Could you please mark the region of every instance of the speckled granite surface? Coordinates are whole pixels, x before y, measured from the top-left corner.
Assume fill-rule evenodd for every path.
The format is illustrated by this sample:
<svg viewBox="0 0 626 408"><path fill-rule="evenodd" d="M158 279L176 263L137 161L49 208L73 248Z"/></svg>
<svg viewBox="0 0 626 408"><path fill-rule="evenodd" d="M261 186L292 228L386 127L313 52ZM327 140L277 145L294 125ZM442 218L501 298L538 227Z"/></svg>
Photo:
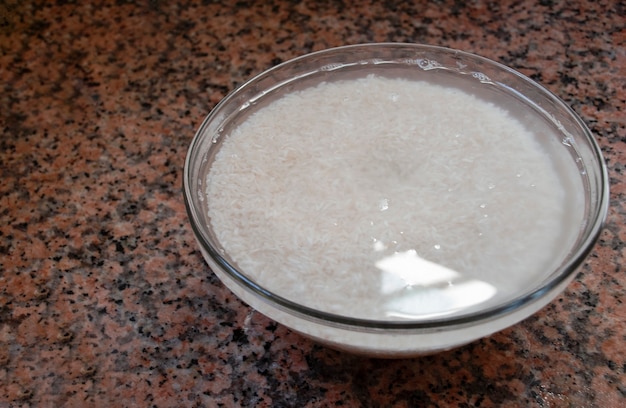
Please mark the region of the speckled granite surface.
<svg viewBox="0 0 626 408"><path fill-rule="evenodd" d="M142 1L92 2L5 0L0 7L0 407L104 406L210 407L219 406L362 406L381 407L450 406L619 407L626 402L625 206L626 118L626 7L622 1L538 1L469 2L339 1L304 2L288 1L230 2ZM188 225L181 193L182 167L188 144L204 116L234 85L279 62L317 49L373 41L422 42L467 50L503 62L536 79L565 100L588 123L606 155L612 184L611 208L606 229L578 277L565 293L536 315L500 333L455 350L412 360L376 360L339 353L314 344L244 306L219 283L202 260Z"/></svg>

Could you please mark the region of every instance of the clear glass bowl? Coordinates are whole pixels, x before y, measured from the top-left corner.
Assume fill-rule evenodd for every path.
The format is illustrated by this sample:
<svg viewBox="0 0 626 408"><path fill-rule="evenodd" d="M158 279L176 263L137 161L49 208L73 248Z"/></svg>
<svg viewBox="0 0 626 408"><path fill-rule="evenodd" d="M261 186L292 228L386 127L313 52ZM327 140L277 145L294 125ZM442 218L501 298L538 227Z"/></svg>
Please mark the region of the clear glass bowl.
<svg viewBox="0 0 626 408"><path fill-rule="evenodd" d="M422 355L453 348L491 334L520 321L542 308L564 290L591 249L603 226L608 206L608 178L601 152L592 135L580 118L562 101L544 88L516 71L493 61L461 51L432 46L384 43L348 46L312 53L281 64L256 76L232 92L217 105L202 123L190 146L184 168L184 196L189 218L203 255L212 270L228 288L249 305L270 318L319 342L335 348L378 357L402 357ZM347 314L300 302L287 292L279 292L270 287L265 287L248 272L240 269L217 238L209 212L212 204L207 198L206 189L216 155L231 132L258 110L294 91L342 79L360 78L370 74L430 82L460 89L509 112L531 131L546 139L544 143L557 165L571 168L569 183L575 185L580 196L580 215L574 225L569 227L567 241L571 243L554 256L554 262L536 281L495 302L490 302L455 313L384 319ZM280 262L275 265L276 273L286 274L291 273ZM333 286L332 279L324 284Z"/></svg>

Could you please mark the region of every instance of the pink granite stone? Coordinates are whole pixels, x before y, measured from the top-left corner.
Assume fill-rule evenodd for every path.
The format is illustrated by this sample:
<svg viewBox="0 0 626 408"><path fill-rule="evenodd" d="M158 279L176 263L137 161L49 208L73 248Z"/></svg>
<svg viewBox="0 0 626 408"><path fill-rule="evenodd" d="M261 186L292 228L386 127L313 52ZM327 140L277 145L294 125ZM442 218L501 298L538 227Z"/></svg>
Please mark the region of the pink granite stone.
<svg viewBox="0 0 626 408"><path fill-rule="evenodd" d="M133 406L137 407L342 406L621 407L626 399L626 305L624 301L626 241L626 35L624 2L606 0L469 2L343 1L300 2L275 0L232 3L207 1L89 2L10 0L0 3L0 357L0 407L90 407ZM538 81L566 101L590 127L606 155L611 183L611 207L605 230L575 281L550 305L518 325L458 349L418 359L385 361L348 355L319 346L250 309L229 292L209 270L198 251L187 220L181 190L182 167L189 142L207 112L235 86L277 63L316 50L348 44L383 41L427 43L474 52L508 65Z"/></svg>

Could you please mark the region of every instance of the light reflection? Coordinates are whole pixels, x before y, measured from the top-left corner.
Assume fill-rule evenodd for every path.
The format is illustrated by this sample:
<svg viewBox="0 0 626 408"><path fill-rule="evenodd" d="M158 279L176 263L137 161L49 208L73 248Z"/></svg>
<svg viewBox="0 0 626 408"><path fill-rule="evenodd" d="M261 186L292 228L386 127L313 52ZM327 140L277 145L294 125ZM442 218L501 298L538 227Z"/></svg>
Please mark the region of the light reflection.
<svg viewBox="0 0 626 408"><path fill-rule="evenodd" d="M483 302L493 297L497 291L494 286L486 282L478 280L463 280L461 274L453 270L420 257L414 249L403 252L397 252L376 262L376 267L382 271L382 281L381 292L389 298L386 304L388 316L404 318L421 318L445 315Z"/></svg>
<svg viewBox="0 0 626 408"><path fill-rule="evenodd" d="M374 243L373 245L374 251L379 252L384 250L388 248L387 247L382 241L374 239Z"/></svg>

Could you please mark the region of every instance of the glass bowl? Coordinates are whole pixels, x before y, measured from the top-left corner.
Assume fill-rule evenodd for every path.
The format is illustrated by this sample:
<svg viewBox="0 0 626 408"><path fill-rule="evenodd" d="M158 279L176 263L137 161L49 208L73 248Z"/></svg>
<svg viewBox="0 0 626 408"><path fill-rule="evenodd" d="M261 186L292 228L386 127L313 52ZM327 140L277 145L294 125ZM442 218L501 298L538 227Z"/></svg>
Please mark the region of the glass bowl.
<svg viewBox="0 0 626 408"><path fill-rule="evenodd" d="M499 63L461 51L425 45L384 43L346 46L308 54L276 66L247 81L222 100L205 119L191 143L184 166L184 196L189 219L203 255L212 271L243 301L273 320L330 347L371 356L393 358L423 355L457 347L508 327L535 313L564 290L591 249L602 228L608 208L608 178L601 152L585 124L565 103L529 78Z"/></svg>

